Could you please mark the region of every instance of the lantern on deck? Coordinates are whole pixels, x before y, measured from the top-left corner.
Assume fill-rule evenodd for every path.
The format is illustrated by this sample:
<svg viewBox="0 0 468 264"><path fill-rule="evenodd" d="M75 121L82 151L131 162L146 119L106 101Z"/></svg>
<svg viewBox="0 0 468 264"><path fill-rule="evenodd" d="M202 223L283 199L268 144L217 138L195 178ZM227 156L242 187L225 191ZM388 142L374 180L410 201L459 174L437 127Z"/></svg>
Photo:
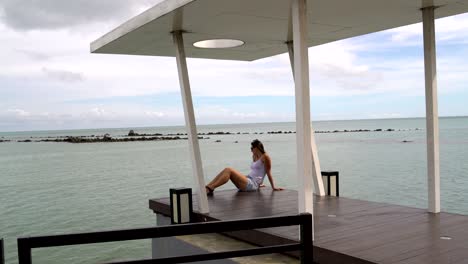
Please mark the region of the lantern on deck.
<svg viewBox="0 0 468 264"><path fill-rule="evenodd" d="M170 198L171 220L171 224L180 224L187 223L191 222L191 216L193 211L192 202L192 188L170 188Z"/></svg>
<svg viewBox="0 0 468 264"><path fill-rule="evenodd" d="M322 171L321 173L325 191L327 192L327 195L332 196L339 196L339 172L337 171Z"/></svg>

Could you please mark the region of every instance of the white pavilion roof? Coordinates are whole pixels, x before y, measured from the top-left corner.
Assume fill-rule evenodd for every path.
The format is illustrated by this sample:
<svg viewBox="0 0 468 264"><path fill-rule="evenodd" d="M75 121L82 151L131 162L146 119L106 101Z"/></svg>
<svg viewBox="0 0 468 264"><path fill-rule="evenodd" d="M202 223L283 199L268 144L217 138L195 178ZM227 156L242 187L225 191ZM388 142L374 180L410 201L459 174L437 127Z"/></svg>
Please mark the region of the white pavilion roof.
<svg viewBox="0 0 468 264"><path fill-rule="evenodd" d="M162 56L176 56L171 31L185 30L184 38L186 57L251 61L287 52L285 42L292 39L290 27L290 0L165 0L150 9L126 22L117 28L91 43L91 52L96 53ZM435 12L436 18L444 17L468 12L468 0L328 0L308 0L309 29L309 46L314 46L352 37L420 22L422 21L422 13L420 9L427 6L438 6ZM240 47L225 49L204 49L193 47L193 43L201 40L226 38L242 40L246 43Z"/></svg>

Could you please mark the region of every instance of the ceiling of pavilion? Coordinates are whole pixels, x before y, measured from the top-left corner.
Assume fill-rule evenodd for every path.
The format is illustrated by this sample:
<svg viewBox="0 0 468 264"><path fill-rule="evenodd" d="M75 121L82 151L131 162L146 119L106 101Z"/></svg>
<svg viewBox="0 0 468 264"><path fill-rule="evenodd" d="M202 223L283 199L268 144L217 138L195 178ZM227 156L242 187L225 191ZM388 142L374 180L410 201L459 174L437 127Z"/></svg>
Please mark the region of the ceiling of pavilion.
<svg viewBox="0 0 468 264"><path fill-rule="evenodd" d="M91 52L96 53L161 56L176 56L171 33L176 30L184 30L186 57L251 61L287 52L285 42L291 39L290 0L166 0L123 24L92 43ZM431 1L421 0L307 0L309 18L308 29L309 34L308 39L309 46L314 46L378 31L421 22L422 18L421 8L427 6L438 6L435 12L436 18L444 17L468 12L468 0L435 0ZM194 47L193 43L201 40L222 38L237 39L246 42L243 46L226 49L203 49Z"/></svg>

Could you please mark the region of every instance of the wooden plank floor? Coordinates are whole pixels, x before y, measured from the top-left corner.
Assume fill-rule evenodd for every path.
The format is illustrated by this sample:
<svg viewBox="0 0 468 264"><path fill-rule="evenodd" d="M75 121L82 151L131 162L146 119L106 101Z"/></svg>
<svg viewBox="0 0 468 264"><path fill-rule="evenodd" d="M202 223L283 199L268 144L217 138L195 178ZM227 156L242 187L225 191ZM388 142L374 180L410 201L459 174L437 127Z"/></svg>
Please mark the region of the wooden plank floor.
<svg viewBox="0 0 468 264"><path fill-rule="evenodd" d="M422 209L337 197L314 197L314 221L315 227L314 260L319 263L425 263L468 263L468 216L447 213L431 214ZM297 213L297 192L292 190L273 192L267 188L257 192L240 192L236 190L216 191L213 197L209 197L210 214L206 215L196 214L201 220L227 220L286 215ZM267 245L286 242L298 239L298 227L282 227L271 229L265 229L248 232L238 232L232 235L259 245ZM169 215L169 198L150 199L150 208L156 213ZM199 207L194 196L194 210ZM441 235L452 238L448 240L440 239Z"/></svg>

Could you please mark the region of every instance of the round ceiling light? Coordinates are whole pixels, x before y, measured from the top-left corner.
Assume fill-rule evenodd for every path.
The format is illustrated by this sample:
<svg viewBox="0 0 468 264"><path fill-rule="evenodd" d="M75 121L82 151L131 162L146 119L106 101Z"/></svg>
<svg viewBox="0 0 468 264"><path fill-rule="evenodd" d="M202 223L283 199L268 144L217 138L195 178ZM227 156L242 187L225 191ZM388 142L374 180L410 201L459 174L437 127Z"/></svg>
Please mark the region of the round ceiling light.
<svg viewBox="0 0 468 264"><path fill-rule="evenodd" d="M196 42L192 45L196 46L194 47L211 49L222 48L230 48L242 46L244 42L240 40L230 39L212 39L210 40L205 40Z"/></svg>

